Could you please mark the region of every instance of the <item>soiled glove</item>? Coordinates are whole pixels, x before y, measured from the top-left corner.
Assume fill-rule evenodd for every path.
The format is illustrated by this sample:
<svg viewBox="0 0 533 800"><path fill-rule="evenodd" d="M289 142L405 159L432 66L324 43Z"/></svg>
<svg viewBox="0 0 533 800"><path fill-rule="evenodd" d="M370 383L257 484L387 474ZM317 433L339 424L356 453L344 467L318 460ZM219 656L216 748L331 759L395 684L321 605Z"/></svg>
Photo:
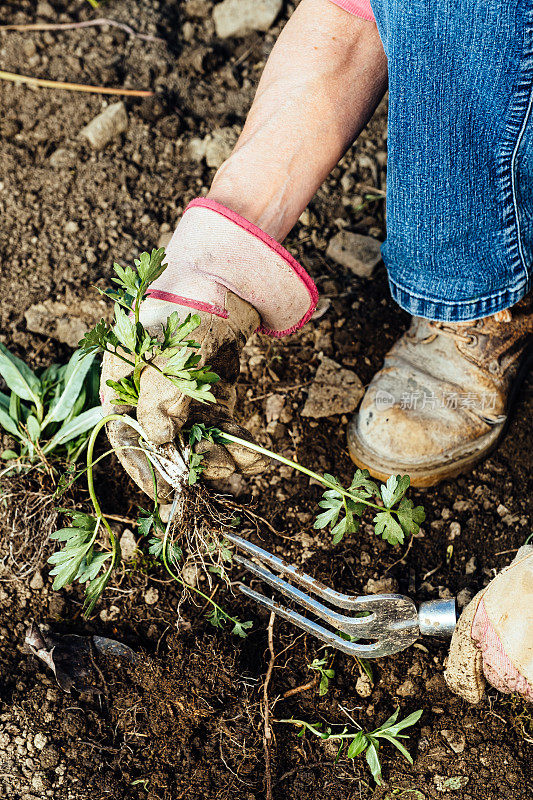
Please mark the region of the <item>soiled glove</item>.
<svg viewBox="0 0 533 800"><path fill-rule="evenodd" d="M486 680L503 693L519 693L533 703L533 546L524 546L519 551L513 562L493 579L484 590L478 593L462 613L453 635L445 677L450 688L472 704L480 702L484 694Z"/></svg>
<svg viewBox="0 0 533 800"><path fill-rule="evenodd" d="M239 374L239 356L248 337L257 329L277 337L293 332L308 320L316 306L317 294L313 281L282 246L246 220L217 203L200 198L187 208L166 250L167 268L152 286L141 310L141 322L154 337L161 333L161 326L175 310L182 320L190 313L198 313L202 324L190 336L199 344L200 366L209 365L221 378L212 387L217 405L193 401L156 370L148 367L141 374L137 419L151 442L158 445L174 442L180 430L196 422L202 422L250 440L250 434L231 420L236 398L235 384ZM202 441L194 450L203 455L203 475L208 479L220 479L238 471L245 475L262 471L267 462L262 457L239 445L223 445ZM153 497L152 474L144 454L139 451L137 432L117 420L108 425L108 437L126 471L147 494ZM129 406L112 406L114 391L105 383L110 379L117 381L129 374L131 367L112 355L105 354L101 382L102 401L105 412L131 413ZM163 501L172 495L171 488L158 475L158 495Z"/></svg>

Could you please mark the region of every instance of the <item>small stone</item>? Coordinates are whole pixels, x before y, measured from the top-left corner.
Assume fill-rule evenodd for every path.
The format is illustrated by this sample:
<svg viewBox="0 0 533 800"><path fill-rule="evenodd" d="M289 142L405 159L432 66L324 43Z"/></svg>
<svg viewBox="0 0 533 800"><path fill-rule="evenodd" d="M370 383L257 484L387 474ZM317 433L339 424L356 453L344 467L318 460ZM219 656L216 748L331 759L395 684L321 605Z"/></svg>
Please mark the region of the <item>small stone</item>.
<svg viewBox="0 0 533 800"><path fill-rule="evenodd" d="M265 404L265 414L267 423L279 421L281 413L285 405L285 397L282 395L277 394L267 397Z"/></svg>
<svg viewBox="0 0 533 800"><path fill-rule="evenodd" d="M207 18L211 12L212 3L207 0L186 0L184 11L188 17L195 17L203 19Z"/></svg>
<svg viewBox="0 0 533 800"><path fill-rule="evenodd" d="M461 525L457 522L451 522L449 528L448 535L448 539L452 541L461 534Z"/></svg>
<svg viewBox="0 0 533 800"><path fill-rule="evenodd" d="M37 3L36 14L39 18L40 17L56 18L56 13L53 7L47 2L43 1Z"/></svg>
<svg viewBox="0 0 533 800"><path fill-rule="evenodd" d="M396 694L401 697L410 697L414 696L418 693L418 689L415 683L411 679L407 678L398 688L396 691Z"/></svg>
<svg viewBox="0 0 533 800"><path fill-rule="evenodd" d="M147 605L154 605L158 602L159 598L159 593L157 589L153 587L149 587L144 594L144 600Z"/></svg>
<svg viewBox="0 0 533 800"><path fill-rule="evenodd" d="M44 586L44 581L41 572L37 570L34 574L31 580L29 585L31 589L36 591L41 590Z"/></svg>
<svg viewBox="0 0 533 800"><path fill-rule="evenodd" d="M23 46L23 52L26 58L30 58L35 55L37 51L35 43L32 39L25 39Z"/></svg>
<svg viewBox="0 0 533 800"><path fill-rule="evenodd" d="M309 226L311 221L311 217L310 212L308 208L306 208L301 214L298 220L303 226Z"/></svg>
<svg viewBox="0 0 533 800"><path fill-rule="evenodd" d="M189 141L187 149L189 157L194 161L199 162L205 157L207 143L206 139L202 139L198 137L194 137Z"/></svg>
<svg viewBox="0 0 533 800"><path fill-rule="evenodd" d="M369 594L381 594L396 593L398 590L398 582L393 577L384 577L377 579L369 579L364 586L364 593Z"/></svg>
<svg viewBox="0 0 533 800"><path fill-rule="evenodd" d="M137 543L133 532L127 527L120 538L120 545L122 557L125 561L130 561L137 550Z"/></svg>
<svg viewBox="0 0 533 800"><path fill-rule="evenodd" d="M47 743L47 737L43 733L39 732L34 735L33 743L34 747L38 750L43 750Z"/></svg>
<svg viewBox="0 0 533 800"><path fill-rule="evenodd" d="M108 608L104 608L100 611L99 616L103 623L107 623L112 622L116 620L120 617L120 611L119 607L115 605L112 605Z"/></svg>
<svg viewBox="0 0 533 800"><path fill-rule="evenodd" d="M357 679L355 688L358 695L364 698L369 697L372 693L372 684L369 678L366 674L362 674Z"/></svg>
<svg viewBox="0 0 533 800"><path fill-rule="evenodd" d="M218 169L222 164L230 156L238 137L237 131L231 127L217 128L207 137L205 153L206 162L209 167Z"/></svg>
<svg viewBox="0 0 533 800"><path fill-rule="evenodd" d="M358 376L353 372L344 368L334 361L327 357L323 357L317 371L301 415L315 419L331 416L337 414L347 414L354 411L364 393L363 386Z"/></svg>
<svg viewBox="0 0 533 800"><path fill-rule="evenodd" d="M77 159L77 154L72 150L65 148L59 148L50 155L49 162L52 167L57 169L61 169L73 167L76 163Z"/></svg>
<svg viewBox="0 0 533 800"><path fill-rule="evenodd" d="M77 347L81 338L103 318L109 319L110 315L109 304L99 299L84 299L83 304L76 300L66 302L47 299L30 307L25 313L26 326L29 331L53 338L73 348Z"/></svg>
<svg viewBox="0 0 533 800"><path fill-rule="evenodd" d="M466 740L464 733L448 729L444 729L440 731L441 735L455 754L461 754L465 750Z"/></svg>
<svg viewBox="0 0 533 800"><path fill-rule="evenodd" d="M185 563L181 571L181 576L185 584L192 587L196 587L198 580L198 567L196 563L192 560Z"/></svg>
<svg viewBox="0 0 533 800"><path fill-rule="evenodd" d="M157 245L158 248L166 248L168 245L172 237L173 233L171 232L164 232L160 234Z"/></svg>
<svg viewBox="0 0 533 800"><path fill-rule="evenodd" d="M82 129L80 135L88 140L91 146L95 149L101 149L114 138L125 132L128 126L128 119L124 103L120 101L109 106Z"/></svg>
<svg viewBox="0 0 533 800"><path fill-rule="evenodd" d="M374 238L343 230L338 233L330 240L326 252L326 256L347 269L359 277L370 277L376 266L381 260L380 242Z"/></svg>
<svg viewBox="0 0 533 800"><path fill-rule="evenodd" d="M465 573L466 575L470 575L475 573L477 568L476 560L475 556L472 556L467 563L465 567Z"/></svg>
<svg viewBox="0 0 533 800"><path fill-rule="evenodd" d="M282 0L225 0L216 5L213 11L213 18L217 36L221 38L227 38L235 36L243 36L252 31L267 31L278 15L283 5Z"/></svg>
<svg viewBox="0 0 533 800"><path fill-rule="evenodd" d="M78 223L72 220L70 220L65 223L64 230L64 232L68 234L74 234L78 232L79 231L79 227Z"/></svg>
<svg viewBox="0 0 533 800"><path fill-rule="evenodd" d="M457 606L462 609L466 607L471 601L473 596L471 591L467 588L460 590L457 594L456 598Z"/></svg>
<svg viewBox="0 0 533 800"><path fill-rule="evenodd" d="M469 780L468 776L454 776L448 777L439 775L435 775L433 779L436 787L437 791L444 792L457 791L463 788L467 785Z"/></svg>

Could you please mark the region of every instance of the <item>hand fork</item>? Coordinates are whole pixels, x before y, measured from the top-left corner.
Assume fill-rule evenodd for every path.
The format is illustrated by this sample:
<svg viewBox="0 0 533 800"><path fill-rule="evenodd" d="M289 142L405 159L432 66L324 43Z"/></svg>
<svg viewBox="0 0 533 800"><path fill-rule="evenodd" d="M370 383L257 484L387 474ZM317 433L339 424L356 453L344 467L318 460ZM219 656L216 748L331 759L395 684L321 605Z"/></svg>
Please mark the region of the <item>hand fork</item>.
<svg viewBox="0 0 533 800"><path fill-rule="evenodd" d="M235 535L227 533L225 537L250 558L236 554L232 559L264 582L332 627L333 631L242 584L238 587L248 597L324 642L350 655L365 658L375 658L393 654L407 648L422 634L450 638L456 625L456 599L423 602L418 609L411 598L398 594L388 594L364 596L347 595L333 590L282 559ZM295 586L274 573L280 573L292 581ZM320 602L317 598L327 602L333 609ZM349 614L341 613L338 609L353 613Z"/></svg>
<svg viewBox="0 0 533 800"><path fill-rule="evenodd" d="M368 596L347 595L333 590L282 559L233 534L226 533L224 537L249 556L234 555L233 560L242 565L254 575L334 628L334 632L241 583L238 588L248 597L329 645L350 655L365 658L375 658L393 654L410 646L422 634L446 638L452 635L457 620L455 599L428 601L421 604L418 610L413 600L403 595L387 594ZM166 526L169 530L176 509L184 474L189 471L186 462L177 448L159 448L148 442L143 442L141 446L155 468L176 491ZM353 612L350 616L327 607L316 598L326 601L330 606ZM293 580L295 586L278 576L275 571ZM298 586L308 589L309 595L302 591ZM360 643L360 638L370 643Z"/></svg>

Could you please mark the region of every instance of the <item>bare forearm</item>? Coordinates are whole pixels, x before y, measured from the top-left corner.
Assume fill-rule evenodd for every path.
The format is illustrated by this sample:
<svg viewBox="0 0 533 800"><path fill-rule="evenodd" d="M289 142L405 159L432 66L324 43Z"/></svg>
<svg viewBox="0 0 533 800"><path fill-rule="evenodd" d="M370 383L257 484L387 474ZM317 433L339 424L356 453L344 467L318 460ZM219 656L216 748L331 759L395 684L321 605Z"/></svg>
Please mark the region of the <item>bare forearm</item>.
<svg viewBox="0 0 533 800"><path fill-rule="evenodd" d="M233 153L217 172L209 196L249 219L279 241L286 236L317 189L368 121L385 92L387 78L386 59L375 24L349 15L327 0L302 0L280 36L268 60L244 128Z"/></svg>

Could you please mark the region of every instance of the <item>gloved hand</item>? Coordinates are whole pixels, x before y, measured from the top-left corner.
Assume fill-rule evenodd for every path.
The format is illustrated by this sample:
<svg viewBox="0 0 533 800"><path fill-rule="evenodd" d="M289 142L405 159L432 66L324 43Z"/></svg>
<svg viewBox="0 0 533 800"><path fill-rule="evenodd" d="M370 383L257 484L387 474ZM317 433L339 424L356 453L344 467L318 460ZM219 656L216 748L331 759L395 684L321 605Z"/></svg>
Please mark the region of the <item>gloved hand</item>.
<svg viewBox="0 0 533 800"><path fill-rule="evenodd" d="M504 693L518 693L533 702L533 546L523 546L512 563L498 574L482 591L477 594L463 612L459 620L452 639L445 678L450 688L472 704L480 702L485 692L485 680Z"/></svg>
<svg viewBox="0 0 533 800"><path fill-rule="evenodd" d="M257 329L277 337L293 332L309 319L316 305L317 293L314 284L303 269L281 245L243 218L210 199L198 199L189 205L167 248L166 255L167 268L151 287L141 309L141 322L153 336L161 333L161 325L176 310L182 320L190 313L198 313L202 324L191 335L199 345L200 365L209 365L221 378L212 387L217 405L199 403L186 396L163 375L147 366L141 374L137 419L151 442L157 445L173 442L181 429L199 421L250 440L250 434L232 421L236 396L235 383L239 374L239 355L248 337ZM224 446L203 441L196 446L196 452L204 455L203 474L208 479L226 478L235 471L250 475L261 471L266 463L263 457L235 443ZM143 490L153 498L152 474L144 454L138 450L138 433L117 420L108 425L109 440L124 468ZM129 366L109 353L104 358L101 383L102 402L105 412L131 413L129 406L112 406L114 391L105 383L109 378L117 382L131 371ZM158 497L164 501L172 495L171 488L158 475Z"/></svg>

